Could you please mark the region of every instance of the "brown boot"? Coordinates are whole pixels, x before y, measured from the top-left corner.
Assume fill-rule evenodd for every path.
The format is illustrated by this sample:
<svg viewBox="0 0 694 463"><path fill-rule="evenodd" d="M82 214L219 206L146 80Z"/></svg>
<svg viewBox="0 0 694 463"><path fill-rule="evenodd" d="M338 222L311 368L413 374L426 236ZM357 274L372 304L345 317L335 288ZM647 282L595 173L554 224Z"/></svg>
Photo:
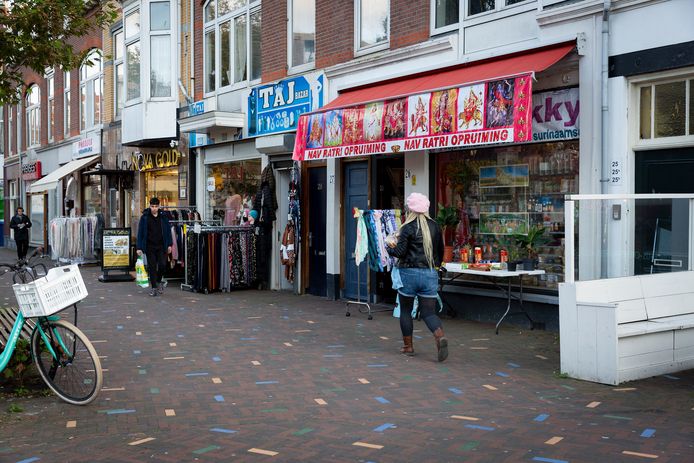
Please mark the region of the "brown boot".
<svg viewBox="0 0 694 463"><path fill-rule="evenodd" d="M441 327L440 327L435 330L433 334L435 338L437 348L438 356L438 361L442 362L447 359L448 355L448 343L443 331Z"/></svg>
<svg viewBox="0 0 694 463"><path fill-rule="evenodd" d="M400 350L401 354L407 355L408 356L413 356L415 355L413 347L413 340L412 336L403 336L403 339L404 345Z"/></svg>

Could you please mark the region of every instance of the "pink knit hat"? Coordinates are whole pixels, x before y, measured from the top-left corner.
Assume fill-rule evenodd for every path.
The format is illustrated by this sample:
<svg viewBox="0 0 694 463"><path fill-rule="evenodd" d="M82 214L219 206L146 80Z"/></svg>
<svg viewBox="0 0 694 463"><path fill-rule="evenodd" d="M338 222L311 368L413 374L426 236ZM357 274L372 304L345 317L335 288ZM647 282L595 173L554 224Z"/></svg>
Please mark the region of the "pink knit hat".
<svg viewBox="0 0 694 463"><path fill-rule="evenodd" d="M420 193L414 192L409 195L406 201L407 206L410 211L417 213L429 213L430 202L428 198L424 195Z"/></svg>

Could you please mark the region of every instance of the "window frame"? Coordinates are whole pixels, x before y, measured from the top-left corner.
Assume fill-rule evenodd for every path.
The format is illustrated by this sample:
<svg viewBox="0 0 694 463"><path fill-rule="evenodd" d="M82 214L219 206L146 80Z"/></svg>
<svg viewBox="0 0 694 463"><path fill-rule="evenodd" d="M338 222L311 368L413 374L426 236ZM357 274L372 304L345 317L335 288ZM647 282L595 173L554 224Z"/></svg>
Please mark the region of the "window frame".
<svg viewBox="0 0 694 463"><path fill-rule="evenodd" d="M125 106L125 58L125 36L124 26L112 32L113 58L113 116L115 120L120 120L122 116L122 111ZM121 88L119 88L118 81L118 69L120 65L123 73ZM120 35L120 41L122 44L121 55L119 56L118 51L119 33ZM119 106L119 95L121 99Z"/></svg>
<svg viewBox="0 0 694 463"><path fill-rule="evenodd" d="M142 92L142 43L141 39L142 35L142 14L140 2L136 1L127 6L124 6L123 16L124 60L124 78L123 80L124 108L141 103L143 99ZM129 73L127 55L128 57L128 47L136 44L139 46L140 53L139 68L139 90L137 96L130 98L128 93L129 81L128 77ZM127 17L136 13L140 15L140 20L138 32L128 37Z"/></svg>
<svg viewBox="0 0 694 463"><path fill-rule="evenodd" d="M462 14L461 3L465 5L467 0L458 0L459 3L458 8L458 21L452 24L445 26L437 28L436 25L436 0L431 0L430 5L430 35L437 35L446 33L458 30L463 19Z"/></svg>
<svg viewBox="0 0 694 463"><path fill-rule="evenodd" d="M148 34L149 64L148 62L149 75L147 79L149 91L148 95L151 100L157 101L168 100L174 97L174 84L175 76L171 64L171 60L175 58L175 53L171 52L173 36L173 27L172 14L175 4L170 0L155 0L148 2L149 8L147 16L149 21L147 26ZM168 37L168 46L170 54L170 59L168 60L170 81L169 84L169 96L154 96L151 76L153 68L152 37ZM169 25L168 29L162 29L152 30L152 15L151 17L152 5L156 3L169 3ZM142 70L142 59L139 64ZM140 79L142 83L142 74L140 74ZM142 32L142 23L139 31ZM140 46L142 47L142 41Z"/></svg>
<svg viewBox="0 0 694 463"><path fill-rule="evenodd" d="M294 17L293 13L294 3L298 0L288 0L287 7L287 62L288 74L292 74L315 70L315 47L316 25L315 16L316 0L313 0L314 14L313 32L314 50L314 54L313 61L311 61L294 66L293 64L294 53L293 40L294 28L293 17Z"/></svg>
<svg viewBox="0 0 694 463"><path fill-rule="evenodd" d="M5 107L6 106L0 105L0 157L4 158L5 150L4 146L5 138L5 122L4 124L5 118L4 114L5 112Z"/></svg>
<svg viewBox="0 0 694 463"><path fill-rule="evenodd" d="M14 151L13 150L13 146L14 124L13 107L9 106L7 109L8 119L7 141L8 147L7 152L8 156L13 156Z"/></svg>
<svg viewBox="0 0 694 463"><path fill-rule="evenodd" d="M504 11L508 11L511 9L532 4L539 0L523 0L515 4L509 5L505 4L507 0L495 0L495 7L491 10L474 14L469 14L469 4L470 0L460 0L464 5L464 11L460 12L459 17L463 20L471 20L476 19Z"/></svg>
<svg viewBox="0 0 694 463"><path fill-rule="evenodd" d="M63 71L63 130L65 138L69 138L71 134L71 106L72 102L71 95L71 71Z"/></svg>
<svg viewBox="0 0 694 463"><path fill-rule="evenodd" d="M53 142L55 138L55 73L52 68L45 76L46 83L47 103L47 136L48 142Z"/></svg>
<svg viewBox="0 0 694 463"><path fill-rule="evenodd" d="M41 146L41 90L39 84L30 84L25 92L26 146L27 149L39 147ZM30 99L35 91L37 94L36 102L31 102Z"/></svg>
<svg viewBox="0 0 694 463"><path fill-rule="evenodd" d="M354 53L355 57L369 54L388 49L390 48L391 15L391 9L390 0L385 0L388 6L388 10L387 14L388 18L387 37L384 42L364 47L361 46L361 5L363 1L370 1L368 0L354 0Z"/></svg>
<svg viewBox="0 0 694 463"><path fill-rule="evenodd" d="M104 84L103 61L103 56L101 52L98 48L93 48L86 57L79 69L80 82L79 89L80 100L79 104L80 112L80 131L81 133L93 130L102 126L103 122L103 88ZM98 70L95 74L85 75L89 68L86 63L91 57L94 61L94 65L98 64ZM99 87L99 110L98 121L95 120L95 103L96 95L95 93L97 80ZM86 103L83 107L82 96L83 89L86 93Z"/></svg>
<svg viewBox="0 0 694 463"><path fill-rule="evenodd" d="M256 13L260 13L262 22L261 0L247 0L245 5L219 16L217 6L217 0L207 0L203 5L202 15L203 21L202 33L203 39L203 97L208 97L251 86L260 82L262 76L251 80L251 75L253 59L252 52L252 37L251 16ZM246 75L244 79L237 81L235 73L235 60L234 39L236 31L236 17L245 16L246 20L246 29L245 33L246 45L245 49L246 59ZM230 39L229 49L231 73L228 85L221 86L222 58L221 35L220 26L230 21L229 35ZM215 89L208 89L208 73L207 75L209 57L207 52L208 34L213 31L214 41L214 66L211 68L215 74ZM211 2L215 2L215 18L208 21L205 20L205 11Z"/></svg>
<svg viewBox="0 0 694 463"><path fill-rule="evenodd" d="M694 69L690 68L683 70L677 70L665 73L658 76L642 77L631 79L632 89L631 101L635 111L631 126L632 136L632 146L633 150L656 149L686 146L691 147L694 143L694 131L690 131L690 120L691 110L690 105L692 100L691 96L694 91ZM662 137L655 137L655 87L659 85L677 82L685 82L685 99L684 103L685 121L685 135ZM644 139L640 138L641 122L641 88L651 87L650 133L650 138Z"/></svg>

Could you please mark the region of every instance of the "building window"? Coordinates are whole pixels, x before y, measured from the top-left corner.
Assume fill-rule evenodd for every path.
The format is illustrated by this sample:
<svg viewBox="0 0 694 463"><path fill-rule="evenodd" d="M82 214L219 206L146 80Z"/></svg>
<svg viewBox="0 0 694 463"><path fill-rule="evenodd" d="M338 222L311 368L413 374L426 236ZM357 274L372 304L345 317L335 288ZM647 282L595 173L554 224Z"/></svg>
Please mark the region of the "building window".
<svg viewBox="0 0 694 463"><path fill-rule="evenodd" d="M449 30L455 29L455 27L450 27L459 24L459 0L433 0L432 23L432 30L438 33L445 32Z"/></svg>
<svg viewBox="0 0 694 463"><path fill-rule="evenodd" d="M529 3L533 0L468 0L467 16L471 16L487 12L498 10L521 3Z"/></svg>
<svg viewBox="0 0 694 463"><path fill-rule="evenodd" d="M53 141L55 133L55 106L54 83L54 74L52 71L47 77L47 96L48 110L47 114L48 126L48 140Z"/></svg>
<svg viewBox="0 0 694 463"><path fill-rule="evenodd" d="M124 103L123 93L124 91L124 45L123 30L119 30L114 34L113 41L114 77L114 116L118 119L121 115Z"/></svg>
<svg viewBox="0 0 694 463"><path fill-rule="evenodd" d="M205 4L204 13L205 28L204 35L204 57L205 93L213 92L217 89L227 87L237 83L259 79L261 74L260 41L260 28L261 22L260 1L234 0L210 0Z"/></svg>
<svg viewBox="0 0 694 463"><path fill-rule="evenodd" d="M40 144L40 123L41 119L40 100L40 88L36 85L31 85L27 91L25 100L26 102L26 117L27 147L29 148L41 145Z"/></svg>
<svg viewBox="0 0 694 463"><path fill-rule="evenodd" d="M309 64L315 62L315 0L291 0L290 13L291 16L289 24L290 28L290 67L296 67Z"/></svg>
<svg viewBox="0 0 694 463"><path fill-rule="evenodd" d="M125 63L126 69L125 76L126 80L125 84L126 88L126 101L137 99L141 97L140 86L141 66L140 43L140 14L139 9L135 9L126 13L125 22L125 34L124 38L125 48Z"/></svg>
<svg viewBox="0 0 694 463"><path fill-rule="evenodd" d="M70 137L71 121L71 76L69 71L65 71L63 80L64 84L63 116L64 120L64 131L65 137Z"/></svg>
<svg viewBox="0 0 694 463"><path fill-rule="evenodd" d="M4 147L4 128L5 130L4 121L4 107L0 105L0 157L4 157L5 148Z"/></svg>
<svg viewBox="0 0 694 463"><path fill-rule="evenodd" d="M639 137L641 141L674 137L694 136L694 84L694 79L680 79L673 81L661 82L644 85L639 88Z"/></svg>
<svg viewBox="0 0 694 463"><path fill-rule="evenodd" d="M387 45L389 38L389 0L356 0L357 36L357 50L376 48L380 49Z"/></svg>
<svg viewBox="0 0 694 463"><path fill-rule="evenodd" d="M171 48L170 15L170 2L166 1L150 2L150 97L170 97L172 84Z"/></svg>
<svg viewBox="0 0 694 463"><path fill-rule="evenodd" d="M8 145L7 150L8 156L12 156L14 151L13 148L13 134L14 130L13 117L13 108L9 106L7 110L8 114L8 118L7 145Z"/></svg>
<svg viewBox="0 0 694 463"><path fill-rule="evenodd" d="M92 50L86 58L80 69L80 130L82 131L93 128L101 123L102 97L102 87L103 83L102 68L102 60L99 50Z"/></svg>

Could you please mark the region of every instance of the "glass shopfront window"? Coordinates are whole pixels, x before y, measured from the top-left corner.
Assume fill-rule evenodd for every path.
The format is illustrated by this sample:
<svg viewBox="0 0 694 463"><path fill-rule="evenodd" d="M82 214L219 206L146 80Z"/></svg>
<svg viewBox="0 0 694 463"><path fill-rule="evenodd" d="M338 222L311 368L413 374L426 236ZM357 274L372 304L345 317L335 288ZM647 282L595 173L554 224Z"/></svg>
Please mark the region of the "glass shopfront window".
<svg viewBox="0 0 694 463"><path fill-rule="evenodd" d="M148 207L150 198L157 197L160 201L161 207L177 207L179 194L178 186L179 172L178 168L173 168L150 171L145 172L145 188L144 207Z"/></svg>
<svg viewBox="0 0 694 463"><path fill-rule="evenodd" d="M82 189L83 195L82 194L83 202L83 215L87 216L91 216L102 212L101 195L101 176L91 175L93 176L83 177Z"/></svg>
<svg viewBox="0 0 694 463"><path fill-rule="evenodd" d="M219 219L226 225L237 225L242 224L246 221L249 212L253 207L253 200L260 184L261 164L261 159L253 159L249 160L210 165L207 167L206 184L207 197L206 212L208 218Z"/></svg>
<svg viewBox="0 0 694 463"><path fill-rule="evenodd" d="M452 207L459 221L455 226L448 225L444 239L446 245L453 246L453 261L475 262L475 248L479 248L482 261L500 262L503 249L508 255L508 260L534 259L538 269L545 270L545 275L529 277L525 280L535 287L556 289L564 274L564 195L578 192L579 151L577 141L530 144L439 153L435 154L437 174L436 202L446 207ZM540 237L534 247L536 253L529 256L518 240L534 231L539 231Z"/></svg>

